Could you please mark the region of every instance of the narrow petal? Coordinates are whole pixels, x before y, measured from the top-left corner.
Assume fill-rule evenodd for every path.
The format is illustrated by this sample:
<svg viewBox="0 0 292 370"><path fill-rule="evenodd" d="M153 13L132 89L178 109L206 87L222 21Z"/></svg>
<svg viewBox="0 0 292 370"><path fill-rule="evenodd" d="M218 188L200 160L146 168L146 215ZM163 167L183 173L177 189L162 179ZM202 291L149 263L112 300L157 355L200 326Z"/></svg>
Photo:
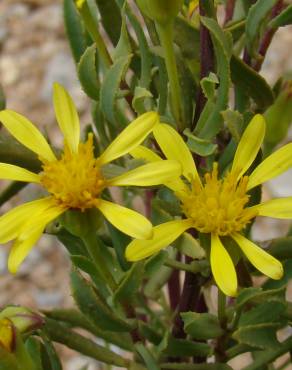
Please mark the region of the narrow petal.
<svg viewBox="0 0 292 370"><path fill-rule="evenodd" d="M265 134L265 127L266 129L265 121L262 115L256 114L252 119L245 130L241 138L237 148L233 162L232 168L232 172L238 173L238 178L240 178L248 169L251 165L255 159L259 151L263 141Z"/></svg>
<svg viewBox="0 0 292 370"><path fill-rule="evenodd" d="M30 234L29 238L25 239L26 240L20 241L16 240L13 245L10 252L8 260L8 268L11 273L14 274L16 273L20 265L29 253L37 241L41 236L45 227L45 225L43 225L43 227L36 230L32 233Z"/></svg>
<svg viewBox="0 0 292 370"><path fill-rule="evenodd" d="M172 221L153 227L153 238L146 240L134 240L127 246L126 251L126 256L127 260L132 261L137 261L143 259L152 255L158 252L162 249L170 245L174 241L186 230L191 227L191 222L188 220L175 220L177 221Z"/></svg>
<svg viewBox="0 0 292 370"><path fill-rule="evenodd" d="M137 212L117 204L100 199L100 202L98 208L103 214L106 219L111 223L118 229L124 233L134 238L143 239L149 239L152 235L152 225L150 221L146 218Z"/></svg>
<svg viewBox="0 0 292 370"><path fill-rule="evenodd" d="M47 224L56 218L65 211L65 209L54 205L40 213L35 214L30 216L30 219L23 225L19 234L13 245L9 255L8 262L8 268L11 273L16 273L20 265L26 257L35 244L42 234Z"/></svg>
<svg viewBox="0 0 292 370"><path fill-rule="evenodd" d="M265 275L271 278L276 280L280 279L283 275L283 267L281 263L276 259L261 248L240 234L236 233L232 235L233 240L234 239L253 266Z"/></svg>
<svg viewBox="0 0 292 370"><path fill-rule="evenodd" d="M141 145L136 148L129 153L136 159L142 159L146 161L151 163L160 161L164 160L151 150L144 146ZM166 186L178 194L182 192L186 192L188 190L186 185L180 177L176 177L164 183L165 187Z"/></svg>
<svg viewBox="0 0 292 370"><path fill-rule="evenodd" d="M190 182L194 178L199 178L197 171L196 166L191 153L184 141L182 137L178 133L178 132L169 125L165 124L159 124L154 128L153 133L156 140L161 148L167 159L176 160L180 162L183 168L183 174Z"/></svg>
<svg viewBox="0 0 292 370"><path fill-rule="evenodd" d="M13 137L22 144L40 156L40 157L49 161L57 160L53 152L48 143L44 137L38 129L28 119L21 115L13 111L9 110L4 110L0 112L0 120Z"/></svg>
<svg viewBox="0 0 292 370"><path fill-rule="evenodd" d="M31 236L29 235L33 233L38 229L43 227L43 225L46 225L58 217L67 210L65 209L67 208L54 204L53 204L48 208L43 211L43 212L36 215L33 215L28 221L24 223L16 240L23 241Z"/></svg>
<svg viewBox="0 0 292 370"><path fill-rule="evenodd" d="M159 117L157 113L153 112L148 112L140 116L127 126L107 148L104 152L99 159L101 164L108 163L128 153L135 148L144 141L148 134L152 131L154 126L159 123Z"/></svg>
<svg viewBox="0 0 292 370"><path fill-rule="evenodd" d="M164 160L160 157L160 156L150 149L142 145L140 145L138 146L129 152L129 153L133 158L138 159L142 159L146 161L147 162L155 162Z"/></svg>
<svg viewBox="0 0 292 370"><path fill-rule="evenodd" d="M80 128L79 117L76 108L72 99L64 87L57 83L54 83L53 92L53 99L55 112L57 121L62 132L64 136L66 144L67 144L72 152L77 153L80 139Z"/></svg>
<svg viewBox="0 0 292 370"><path fill-rule="evenodd" d="M259 216L264 216L283 219L292 219L292 197L283 197L285 198L280 198L271 200L260 204L253 207L252 208L257 210Z"/></svg>
<svg viewBox="0 0 292 370"><path fill-rule="evenodd" d="M248 190L252 189L256 186L265 182L278 176L289 169L292 165L292 143L289 143L276 151L259 164L249 177Z"/></svg>
<svg viewBox="0 0 292 370"><path fill-rule="evenodd" d="M14 239L18 236L22 228L26 221L32 217L36 217L47 209L52 206L52 197L47 197L26 203L12 209L2 216L0 218L0 243L2 244Z"/></svg>
<svg viewBox="0 0 292 370"><path fill-rule="evenodd" d="M235 268L232 260L228 253L224 247L220 239L217 234L212 234L211 241L211 252L210 257L211 267L214 279L219 288L225 295L230 296L237 296L237 278Z"/></svg>
<svg viewBox="0 0 292 370"><path fill-rule="evenodd" d="M9 180L26 182L39 183L40 179L39 175L20 167L13 165L5 163L0 163L0 178Z"/></svg>
<svg viewBox="0 0 292 370"><path fill-rule="evenodd" d="M177 161L166 160L158 162L154 163L151 163L141 166L112 179L107 181L109 185L114 186L150 186L163 184L174 177L179 177L181 174L181 164Z"/></svg>

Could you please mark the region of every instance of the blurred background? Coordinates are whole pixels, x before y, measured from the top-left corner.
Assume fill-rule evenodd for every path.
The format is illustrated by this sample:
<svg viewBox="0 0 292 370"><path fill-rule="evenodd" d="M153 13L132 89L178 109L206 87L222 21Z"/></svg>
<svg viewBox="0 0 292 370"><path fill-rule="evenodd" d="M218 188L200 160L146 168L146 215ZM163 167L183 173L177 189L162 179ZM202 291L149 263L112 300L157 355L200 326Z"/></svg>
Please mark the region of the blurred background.
<svg viewBox="0 0 292 370"><path fill-rule="evenodd" d="M76 76L75 67L66 40L62 14L62 0L0 0L0 82L4 89L7 99L7 107L24 115L48 133L55 146L62 143L55 121L51 98L53 81L57 81L61 83L68 89L76 104L83 124L90 122L89 108L90 103L81 90ZM65 307L72 305L68 280L68 273L70 266L65 250L53 237L43 236L25 262L16 276L11 276L7 271L6 263L9 246L0 246L0 307L10 303L25 305L30 307L49 308L58 306ZM269 50L262 72L264 76L270 83L274 83L283 72L292 72L292 27L285 27L278 31ZM283 234L289 228L289 224L283 221L279 222L269 219L257 221L253 231L257 240L269 239ZM289 172L265 186L264 197L292 195L292 169ZM78 356L68 349L58 347L61 351L64 363L64 370L77 370L89 363L89 370L99 369L98 364L91 363L88 359ZM1 210L1 214L20 202L34 199L38 190L31 186L19 193L9 204L5 204ZM2 180L0 190L8 184ZM242 366L237 363L234 368L239 370Z"/></svg>

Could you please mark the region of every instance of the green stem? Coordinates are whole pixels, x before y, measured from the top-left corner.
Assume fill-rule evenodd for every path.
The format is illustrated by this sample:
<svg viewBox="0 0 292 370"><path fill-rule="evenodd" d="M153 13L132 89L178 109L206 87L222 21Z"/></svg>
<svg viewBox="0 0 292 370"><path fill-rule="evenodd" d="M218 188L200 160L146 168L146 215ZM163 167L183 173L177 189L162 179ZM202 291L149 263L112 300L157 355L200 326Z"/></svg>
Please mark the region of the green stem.
<svg viewBox="0 0 292 370"><path fill-rule="evenodd" d="M156 23L157 32L158 32L162 48L163 48L166 67L170 84L170 93L173 113L176 120L179 131L183 131L184 127L183 116L183 112L181 96L181 89L180 89L178 73L173 43L173 22L169 22L168 24L163 25Z"/></svg>
<svg viewBox="0 0 292 370"><path fill-rule="evenodd" d="M206 265L203 263L198 261L194 261L189 264L187 264L168 258L164 263L165 266L180 270L189 272L193 273L197 273L200 272L206 268Z"/></svg>
<svg viewBox="0 0 292 370"><path fill-rule="evenodd" d="M64 326L55 321L56 320L48 319L46 321L45 329L51 340L63 344L72 349L84 355L105 363L114 365L119 367L129 368L129 361L120 356L108 349L97 344L91 340L82 336L79 334L70 330Z"/></svg>
<svg viewBox="0 0 292 370"><path fill-rule="evenodd" d="M112 65L112 60L103 40L103 39L100 34L98 26L92 16L88 7L87 3L84 3L80 12L84 21L86 27L88 31L95 43L99 54L105 66L108 68Z"/></svg>
<svg viewBox="0 0 292 370"><path fill-rule="evenodd" d="M290 337L280 344L282 345L281 346L274 349L269 349L269 351L262 351L262 352L253 362L253 363L243 369L244 370L257 370L268 364L272 362L279 357L292 349L292 337Z"/></svg>
<svg viewBox="0 0 292 370"><path fill-rule="evenodd" d="M99 271L105 281L113 292L117 289L117 284L114 279L110 271L107 266L105 259L103 257L102 245L101 245L99 240L97 237L95 232L90 232L83 236L82 235L82 239L93 262Z"/></svg>

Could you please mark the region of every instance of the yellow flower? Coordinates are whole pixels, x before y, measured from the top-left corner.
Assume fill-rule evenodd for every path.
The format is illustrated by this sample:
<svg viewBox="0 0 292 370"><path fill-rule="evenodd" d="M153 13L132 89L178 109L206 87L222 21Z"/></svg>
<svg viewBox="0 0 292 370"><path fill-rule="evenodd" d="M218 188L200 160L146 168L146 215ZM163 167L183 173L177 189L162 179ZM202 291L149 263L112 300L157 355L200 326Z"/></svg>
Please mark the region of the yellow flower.
<svg viewBox="0 0 292 370"><path fill-rule="evenodd" d="M110 179L106 178L103 173L103 166L127 153L141 143L159 121L157 113L153 112L146 113L139 117L126 127L98 158L94 157L93 137L90 133L85 143L80 143L80 127L78 115L72 99L62 86L55 84L53 98L56 117L60 128L64 136L64 152L57 157L44 137L36 127L27 119L14 111L4 110L0 112L0 120L6 128L18 141L38 155L42 163L42 172L38 175L15 165L0 163L0 178L39 184L48 192L48 196L19 206L11 210L0 218L0 243L5 243L11 240L15 240L8 259L8 267L11 272L16 272L20 264L27 255L44 230L47 224L69 209L78 209L82 211L94 207L98 208L105 218L121 231L133 237L146 239L152 236L152 225L145 217L134 211L100 198L104 189L111 186L139 186L158 185L168 180L172 173L181 174L181 165L176 161L164 161L160 163L152 163L144 165Z"/></svg>
<svg viewBox="0 0 292 370"><path fill-rule="evenodd" d="M166 158L179 160L183 168L183 174L186 181L174 179L166 184L169 188L173 189L180 201L185 218L168 222L154 227L153 237L148 240L133 240L126 249L126 258L131 261L136 261L149 256L157 252L170 244L189 228L194 228L200 232L211 234L211 245L210 260L212 272L217 285L226 295L235 296L237 292L237 276L232 260L222 243L221 237L228 236L232 238L252 264L264 274L274 279L280 279L283 274L282 264L277 260L245 237L240 233L250 221L258 215L286 219L292 219L292 197L271 200L251 207L248 204L250 196L249 191L255 187L279 175L292 166L292 143L286 145L272 154L256 167L249 176L244 175L255 159L263 141L265 133L265 121L261 115L256 115L251 121L245 131L238 145L230 172L219 178L217 164L214 164L213 170L200 179L191 154L183 140L173 128L165 124L157 125L153 131L155 137ZM159 161L161 158L143 146L139 146L130 153L135 157L142 158L149 162Z"/></svg>

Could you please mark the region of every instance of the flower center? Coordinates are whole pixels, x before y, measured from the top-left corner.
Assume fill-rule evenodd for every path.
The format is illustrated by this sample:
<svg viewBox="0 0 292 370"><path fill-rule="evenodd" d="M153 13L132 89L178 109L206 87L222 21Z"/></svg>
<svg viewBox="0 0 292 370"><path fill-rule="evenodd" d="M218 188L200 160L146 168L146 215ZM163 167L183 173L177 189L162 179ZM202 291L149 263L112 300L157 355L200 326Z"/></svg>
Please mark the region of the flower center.
<svg viewBox="0 0 292 370"><path fill-rule="evenodd" d="M94 207L98 205L98 197L105 186L105 180L102 175L101 171L96 158L94 156L93 135L89 133L87 142L79 144L78 153L73 153L65 146L64 152L59 160L51 162L43 162L43 171L41 175L41 183L54 197L58 203L66 207L73 208L77 208L82 210Z"/></svg>
<svg viewBox="0 0 292 370"><path fill-rule="evenodd" d="M218 166L215 162L212 172L205 175L203 187L198 179L193 181L191 190L186 194L180 197L182 204L182 209L185 215L193 221L193 227L203 233L216 233L219 235L227 235L242 230L256 215L255 211L244 207L247 205L250 196L246 194L247 189L248 177L244 176L238 182L236 174L232 173L228 173L224 179L218 179Z"/></svg>

